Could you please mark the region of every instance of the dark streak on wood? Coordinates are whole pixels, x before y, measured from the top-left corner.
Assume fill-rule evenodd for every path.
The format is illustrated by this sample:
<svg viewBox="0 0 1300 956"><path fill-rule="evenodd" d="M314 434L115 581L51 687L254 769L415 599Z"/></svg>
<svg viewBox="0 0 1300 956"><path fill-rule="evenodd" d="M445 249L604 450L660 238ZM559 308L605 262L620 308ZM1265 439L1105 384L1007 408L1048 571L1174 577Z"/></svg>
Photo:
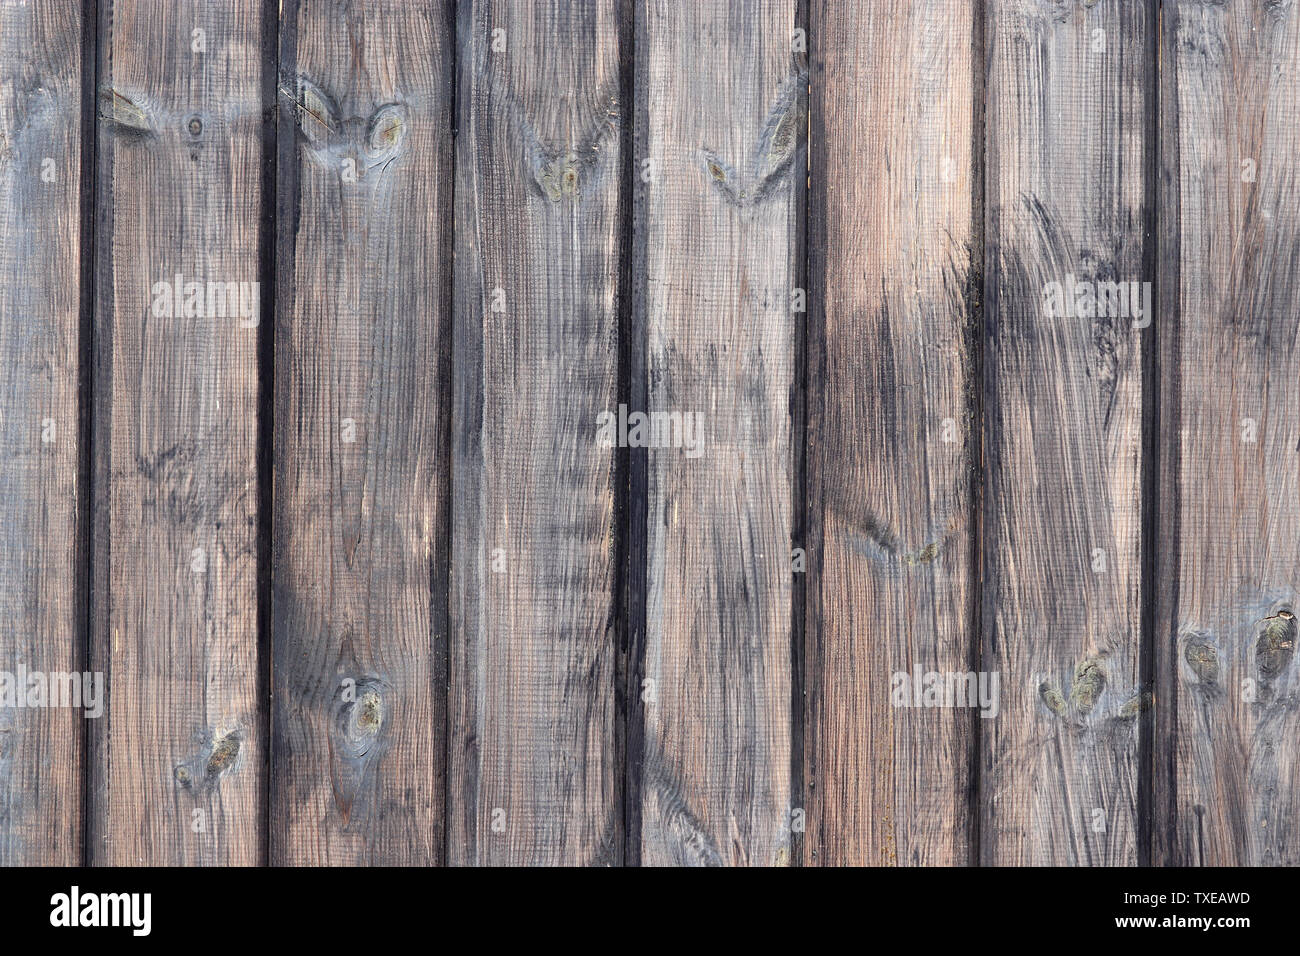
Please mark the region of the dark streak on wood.
<svg viewBox="0 0 1300 956"><path fill-rule="evenodd" d="M619 645L615 679L618 763L622 772L622 849L624 866L640 866L642 769L644 713L641 697L646 632L647 459L645 450L622 447L616 453L618 520L615 527ZM624 185L620 199L620 230L618 402L631 408L647 408L645 365L647 342L644 312L635 305L644 301L645 263L644 230L636 229L637 194L646 186L640 179L635 147L637 122L626 120L620 124L621 179ZM636 43L636 0L619 0L620 98L634 118L645 114L645 94L635 81L644 54Z"/></svg>

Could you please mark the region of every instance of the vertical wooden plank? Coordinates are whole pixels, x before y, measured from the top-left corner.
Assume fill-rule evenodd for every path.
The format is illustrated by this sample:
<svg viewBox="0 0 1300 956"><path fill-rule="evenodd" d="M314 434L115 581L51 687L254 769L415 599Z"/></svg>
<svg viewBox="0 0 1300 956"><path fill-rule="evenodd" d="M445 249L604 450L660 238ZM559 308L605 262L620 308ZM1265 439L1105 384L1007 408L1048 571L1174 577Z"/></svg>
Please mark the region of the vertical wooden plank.
<svg viewBox="0 0 1300 956"><path fill-rule="evenodd" d="M1297 703L1300 675L1295 658L1300 577L1300 401L1296 368L1300 322L1300 141L1295 112L1300 96L1300 13L1293 4L1272 2L1211 4L1183 1L1165 6L1162 152L1167 190L1161 210L1162 251L1160 335L1162 460L1159 592L1167 596L1157 617L1158 737L1155 749L1154 863L1223 866L1300 864L1300 708Z"/></svg>
<svg viewBox="0 0 1300 956"><path fill-rule="evenodd" d="M989 683L982 712L966 694L936 710L914 691L918 682L947 687L950 675L974 673L971 637L973 582L971 475L971 396L976 384L968 308L979 274L973 157L975 2L915 3L816 6L812 16L812 282L824 319L810 329L809 548L812 559L808 617L806 785L809 793L807 862L828 865L963 865L969 857L972 722L980 711L997 720Z"/></svg>
<svg viewBox="0 0 1300 956"><path fill-rule="evenodd" d="M784 864L790 851L792 518L794 459L792 428L796 343L794 293L802 257L798 216L805 203L806 75L793 54L795 4L789 0L684 4L646 0L637 8L638 161L643 180L638 183L639 281L636 321L644 333L648 408L628 411L677 418L680 428L663 419L644 428L648 454L644 749L641 789L641 858L644 865Z"/></svg>
<svg viewBox="0 0 1300 956"><path fill-rule="evenodd" d="M48 674L82 671L77 541L83 489L79 487L79 294L81 287L81 4L75 0L0 6L0 352L6 365L0 397L0 587L0 665L7 688L0 688L0 865L77 865L81 859L83 741L87 710L64 707L25 708L29 685L19 681L20 669Z"/></svg>
<svg viewBox="0 0 1300 956"><path fill-rule="evenodd" d="M1137 732L1140 605L1142 338L1151 308L1135 319L1104 286L1104 304L1093 301L1102 282L1143 290L1146 122L1143 91L1153 79L1148 5L1120 0L1040 2L1036 0L989 0L987 128L985 507L982 669L1000 672L1002 700L999 718L981 722L981 857L989 864L1131 864L1137 862Z"/></svg>
<svg viewBox="0 0 1300 956"><path fill-rule="evenodd" d="M615 707L614 450L597 435L598 416L616 409L620 193L619 23L614 0L526 2L462 2L458 18L460 127L457 147L454 460L454 552L452 557L448 860L456 864L618 864L622 858L619 748Z"/></svg>
<svg viewBox="0 0 1300 956"><path fill-rule="evenodd" d="M451 85L450 17L445 6L386 0L362 5L336 0L282 7L281 133L277 267L273 631L272 861L278 864L437 864L443 856L447 510L447 412L450 277Z"/></svg>
<svg viewBox="0 0 1300 956"><path fill-rule="evenodd" d="M121 0L101 5L95 375L95 572L92 659L109 684L107 717L93 728L91 860L103 864L254 864L262 857L264 750L257 649L257 478L260 164L261 160L261 4L248 0L213 5L192 0Z"/></svg>

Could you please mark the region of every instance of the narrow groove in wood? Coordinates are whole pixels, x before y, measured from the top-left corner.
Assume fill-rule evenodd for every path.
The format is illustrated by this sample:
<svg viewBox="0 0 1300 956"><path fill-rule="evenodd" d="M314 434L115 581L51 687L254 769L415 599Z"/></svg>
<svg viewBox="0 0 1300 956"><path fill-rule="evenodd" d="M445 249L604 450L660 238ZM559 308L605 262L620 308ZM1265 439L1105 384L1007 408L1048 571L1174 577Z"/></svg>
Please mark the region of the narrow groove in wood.
<svg viewBox="0 0 1300 956"><path fill-rule="evenodd" d="M985 256L986 200L986 141L985 93L988 74L988 54L986 32L986 0L974 0L972 20L972 96L971 151L972 163L971 250L966 292L967 332L965 343L971 363L970 378L966 386L969 427L974 449L969 458L969 512L970 516L968 622L969 659L976 673L983 672L983 605L982 596L985 470L984 451L985 352L984 305L986 291ZM970 739L967 751L969 770L967 804L969 826L967 867L979 867L981 859L982 735L979 712L970 711Z"/></svg>
<svg viewBox="0 0 1300 956"><path fill-rule="evenodd" d="M439 867L448 867L449 826L451 799L449 766L451 733L449 700L450 660L452 639L450 605L451 565L453 551L451 506L447 507L431 574L431 624L441 629L441 650L435 648L434 700L441 713L443 781ZM459 9L458 0L442 0L449 47L448 111L451 143L450 182L456 183L459 152L457 148L459 100L458 96L460 45L457 41ZM440 449L443 462L451 463L453 453L453 433L454 371L450 344L455 341L455 308L448 310L446 338L448 345L439 357L440 407L439 425L444 439ZM455 249L454 186L441 224L443 248ZM444 502L455 502L454 469L449 464L440 469L441 489ZM441 293L444 302L454 303L455 269L445 268Z"/></svg>
<svg viewBox="0 0 1300 956"><path fill-rule="evenodd" d="M262 205L258 236L258 253L261 296L258 354L259 384L257 457L258 512L257 575L258 694L263 720L263 821L259 853L262 866L270 862L271 807L272 689L273 626L272 607L272 544L274 540L274 493L275 347L278 223L278 177L280 124L279 109L280 43L278 6L267 3L262 12Z"/></svg>
<svg viewBox="0 0 1300 956"><path fill-rule="evenodd" d="M1139 645L1139 693L1147 693L1153 689L1158 590L1156 551L1163 503L1159 494L1162 447L1160 440L1160 378L1157 331L1148 328L1142 342L1143 410L1141 568ZM1162 286L1159 273L1160 251L1159 169L1161 160L1160 115L1160 0L1146 0L1148 13L1147 40L1148 79L1145 88L1145 161L1143 170L1146 213L1142 271L1144 279L1153 283L1153 302L1161 302ZM1154 715L1149 708L1139 714L1137 820L1137 865L1150 866L1152 855L1152 805L1153 793ZM1168 319L1160 312L1160 323Z"/></svg>
<svg viewBox="0 0 1300 956"><path fill-rule="evenodd" d="M791 447L793 452L790 550L801 549L807 554L810 501L807 464L808 452L808 356L810 323L819 313L818 306L811 301L812 249L810 238L810 221L813 214L813 194L805 180L802 204L797 207L794 245L798 253L795 258L794 285L805 290L807 310L794 328L793 393L791 397L792 433ZM809 570L794 572L790 605L790 806L786 811L807 810L808 801L804 786L805 737L806 733L805 704L807 685L805 653L807 602ZM795 0L794 24L807 37L812 36L810 0ZM791 866L804 866L807 847L806 828L803 833L791 833ZM811 98L815 93L812 57L806 53L802 58L807 100L807 117L812 115ZM805 176L811 177L811 144L805 141Z"/></svg>
<svg viewBox="0 0 1300 956"><path fill-rule="evenodd" d="M1166 18L1178 15L1174 9L1157 0L1158 45L1159 53L1156 99L1160 148L1157 159L1157 254L1160 268L1156 276L1160 321L1154 345L1160 353L1154 364L1160 376L1155 394L1157 421L1148 426L1156 431L1157 454L1155 481L1161 504L1155 512L1151 557L1153 578L1150 677L1155 702L1147 731L1152 739L1148 783L1151 789L1149 817L1150 863L1168 865L1183 862L1176 859L1177 753L1170 743L1178 725L1178 697L1172 677L1176 672L1177 640L1176 610L1181 598L1181 584L1176 565L1181 546L1181 456L1164 448L1167 438L1181 433L1180 381L1181 313L1179 249L1181 245L1179 175L1180 136L1177 109L1178 69L1174 32L1165 23Z"/></svg>
<svg viewBox="0 0 1300 956"><path fill-rule="evenodd" d="M108 674L96 635L106 631L112 614L113 596L107 580L113 551L108 518L112 500L110 483L99 478L108 474L111 460L107 442L95 441L95 435L108 434L112 426L111 406L103 398L112 392L112 328L97 321L102 282L111 281L111 256L104 247L113 230L112 183L101 182L101 168L112 145L101 142L98 104L100 85L112 72L113 50L112 44L113 0L96 3L96 51L90 110L94 120L96 167L89 172L94 178L94 247L82 252L94 258L91 312L91 377L95 392L90 409L91 486L95 496L88 501L90 540L89 652L91 669ZM89 743L86 756L87 794L84 855L89 866L104 865L100 846L105 838L100 826L98 807L107 781L101 764L113 731L112 702L114 691L110 680L107 686L105 712L93 727L88 727Z"/></svg>
<svg viewBox="0 0 1300 956"><path fill-rule="evenodd" d="M640 777L644 718L637 689L643 668L645 617L644 589L646 500L643 462L634 462L635 449L620 447L615 455L617 507L615 524L617 648L615 678L616 708L620 754L619 794L622 816L624 865L640 865ZM635 408L633 370L643 368L644 346L638 340L634 310L635 242L634 201L637 163L635 159L636 105L636 0L620 0L619 12L620 30L620 103L624 105L624 117L620 130L621 169L619 283L619 325L617 391L618 403Z"/></svg>
<svg viewBox="0 0 1300 956"><path fill-rule="evenodd" d="M297 130L295 112L281 104L280 88L294 72L297 56L297 30L300 0L281 0L277 12L274 84L276 143L275 165L276 177L273 211L275 220L275 245L277 252L283 250L290 267L281 269L274 265L274 294L277 302L293 302L295 298L292 250L296 241L299 207L299 187ZM275 824L283 795L275 788L274 773L278 758L273 698L277 665L274 630L276 609L275 538L268 545L269 576L270 644L268 649L267 746L267 857L269 865L279 865L287 850L281 846L283 829ZM270 510L266 518L274 531L274 476L272 472ZM273 427L270 431L271 445L268 464L275 472L275 437ZM275 335L270 334L270 365L274 369Z"/></svg>
<svg viewBox="0 0 1300 956"><path fill-rule="evenodd" d="M93 505L95 498L93 427L93 413L96 379L94 371L94 323L96 260L97 170L98 166L97 71L100 43L98 0L82 0L81 101L82 144L80 178L80 246L82 253L80 274L78 436L79 445L78 486L81 490L78 506L77 540L78 570L76 601L80 660L83 670L92 670ZM92 743L91 722L83 720L80 730L82 743L81 790L81 844L78 850L82 866L90 866L92 785L91 752Z"/></svg>

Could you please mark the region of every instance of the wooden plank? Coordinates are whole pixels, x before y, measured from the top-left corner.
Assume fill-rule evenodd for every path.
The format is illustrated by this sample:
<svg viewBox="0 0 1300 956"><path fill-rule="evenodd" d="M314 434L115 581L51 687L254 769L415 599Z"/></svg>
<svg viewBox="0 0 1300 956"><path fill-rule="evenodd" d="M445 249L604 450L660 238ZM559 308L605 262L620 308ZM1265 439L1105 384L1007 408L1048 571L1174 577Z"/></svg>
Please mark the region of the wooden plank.
<svg viewBox="0 0 1300 956"><path fill-rule="evenodd" d="M80 560L77 547L84 489L79 486L79 385L81 257L81 4L68 0L47 3L0 6L0 353L5 359L4 385L0 390L0 578L0 668L5 674L0 692L0 865L75 865L81 862L83 741L87 716L96 708L26 708L30 686L20 669L48 674L82 672Z"/></svg>
<svg viewBox="0 0 1300 956"><path fill-rule="evenodd" d="M258 262L261 143L261 3L241 0L215 5L193 0L137 0L100 6L99 150L95 346L95 551L92 660L108 676L107 716L94 725L89 858L97 864L253 864L260 860L264 834L264 737L257 646L257 554ZM233 298L209 283L235 283Z"/></svg>
<svg viewBox="0 0 1300 956"><path fill-rule="evenodd" d="M806 78L793 53L795 3L786 1L682 4L646 0L638 6L636 22L639 172L637 211L639 280L635 319L644 337L648 408L629 411L677 416L681 427L646 431L648 471L644 717L640 852L643 865L732 864L775 865L789 860L791 811L791 711L792 545L795 454L792 437L798 314L792 308L803 253L798 219L805 202Z"/></svg>
<svg viewBox="0 0 1300 956"><path fill-rule="evenodd" d="M964 865L970 853L973 725L980 711L997 720L988 684L983 711L961 704L933 710L914 691L914 680L973 672L971 618L975 596L972 542L971 455L975 374L970 311L981 271L974 204L980 171L974 165L976 3L913 2L891 5L816 4L812 12L812 283L824 316L810 322L809 437L810 582L808 608L806 787L809 793L807 862L828 865ZM895 674L906 694L895 700Z"/></svg>
<svg viewBox="0 0 1300 956"><path fill-rule="evenodd" d="M1137 860L1137 777L1142 459L1142 338L1149 313L1135 320L1110 295L1100 309L1089 306L1083 283L1095 298L1098 283L1142 283L1144 256L1146 115L1143 92L1153 80L1151 8L1124 0L1086 3L989 0L986 30L989 65L987 107L985 506L982 669L1000 672L1002 699L999 718L981 722L981 859L988 864L1134 864Z"/></svg>
<svg viewBox="0 0 1300 956"><path fill-rule="evenodd" d="M271 860L276 864L437 864L443 856L447 510L451 168L451 36L446 9L391 0L361 5L340 1L283 6L277 306L273 587L274 673Z"/></svg>
<svg viewBox="0 0 1300 956"><path fill-rule="evenodd" d="M615 707L614 450L598 441L597 417L616 408L622 104L619 100L619 23L614 0L526 2L463 2L458 10L460 125L457 147L454 444L449 753L448 861L455 864L619 864L622 858L621 772Z"/></svg>
<svg viewBox="0 0 1300 956"><path fill-rule="evenodd" d="M1288 3L1207 4L1182 1L1165 7L1162 153L1168 190L1163 198L1160 335L1162 463L1158 593L1166 595L1157 617L1158 728L1153 809L1154 863L1227 866L1300 864L1300 708L1297 704L1300 673L1294 654L1300 586L1300 404L1296 368L1300 329L1300 136L1294 114L1300 95L1300 11Z"/></svg>

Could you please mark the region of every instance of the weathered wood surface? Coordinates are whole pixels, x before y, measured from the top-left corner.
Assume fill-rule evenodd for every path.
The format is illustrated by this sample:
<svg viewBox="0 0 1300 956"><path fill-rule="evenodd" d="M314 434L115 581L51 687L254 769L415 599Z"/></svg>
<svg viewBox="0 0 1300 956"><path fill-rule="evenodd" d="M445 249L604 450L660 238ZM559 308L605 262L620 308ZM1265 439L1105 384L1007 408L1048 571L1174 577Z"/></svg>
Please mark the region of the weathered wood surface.
<svg viewBox="0 0 1300 956"><path fill-rule="evenodd" d="M80 362L79 296L81 285L82 24L80 2L61 0L40 5L0 4L0 352L4 365L0 404L0 669L16 677L19 666L42 672L77 672L83 670L82 588L79 526L87 499L79 477L81 454L78 405ZM83 744L86 722L81 711L69 708L16 709L17 695L29 689L21 684L0 698L0 865L75 865L81 861Z"/></svg>
<svg viewBox="0 0 1300 956"><path fill-rule="evenodd" d="M1300 13L1290 1L878 0L285 1L0 2L0 863L251 864L1300 864L1296 608L1300 595L1300 221L1294 104L1300 97ZM105 713L7 706L4 680L19 670L104 672ZM928 674L966 695L973 674L976 702L924 698Z"/></svg>
<svg viewBox="0 0 1300 956"><path fill-rule="evenodd" d="M277 270L273 619L274 650L271 851L272 863L431 865L442 860L443 836L446 619L447 451L451 179L451 34L447 12L437 6L388 0L363 6L345 2L287 4L282 8Z"/></svg>
<svg viewBox="0 0 1300 956"><path fill-rule="evenodd" d="M264 858L265 695L259 678L257 584L258 297L249 284L259 281L262 137L262 6L253 0L211 4L190 0L140 0L100 4L94 346L94 576L91 660L109 683L107 712L93 724L88 856L92 862L108 864L256 864ZM208 283L246 283L232 298L207 295ZM180 281L180 296L167 296L162 289Z"/></svg>
<svg viewBox="0 0 1300 956"><path fill-rule="evenodd" d="M971 401L977 384L971 313L981 267L974 203L980 184L974 162L976 3L937 4L919 1L892 5L817 3L812 10L812 201L809 221L814 312L810 322L808 506L810 570L806 661L808 714L805 748L808 832L805 864L965 864L970 852L972 709L923 707L914 696L913 675L973 672L971 618L974 585L970 456L980 443ZM904 674L907 699L895 706L894 674Z"/></svg>
<svg viewBox="0 0 1300 956"><path fill-rule="evenodd" d="M619 245L622 207L620 131L627 109L620 99L618 9L613 0L526 2L464 2L458 7L459 95L456 190L454 473L449 700L448 862L452 864L619 864L623 854L621 776L616 729L615 450L597 436L601 414L617 411Z"/></svg>
<svg viewBox="0 0 1300 956"><path fill-rule="evenodd" d="M1295 658L1300 577L1300 397L1296 366L1300 320L1300 145L1295 103L1300 102L1300 13L1292 3L1166 4L1163 17L1162 157L1167 192L1162 196L1160 351L1162 386L1161 526L1158 540L1160 609L1154 633L1158 715L1154 791L1153 863L1185 865L1297 865L1300 861L1300 676Z"/></svg>
<svg viewBox="0 0 1300 956"><path fill-rule="evenodd" d="M805 201L806 76L793 51L795 5L789 1L681 4L648 0L636 9L638 189L637 333L643 332L648 408L634 411L680 416L680 432L645 436L662 447L648 447L646 582L640 856L642 864L780 865L788 861L791 841L791 659L795 450L792 417L797 321L793 303L802 254L798 221Z"/></svg>
<svg viewBox="0 0 1300 956"><path fill-rule="evenodd" d="M1137 863L1139 626L1141 617L1142 411L1142 319L1091 313L1119 311L1118 307L1090 308L1070 283L1138 283L1151 279L1144 272L1146 91L1154 81L1151 9L1125 0L1047 4L1031 0L991 0L987 5L986 230L983 571L982 670L999 672L1003 698L998 719L981 721L980 852L985 864L1125 865ZM1079 307L1065 313L1051 294L1053 282Z"/></svg>

